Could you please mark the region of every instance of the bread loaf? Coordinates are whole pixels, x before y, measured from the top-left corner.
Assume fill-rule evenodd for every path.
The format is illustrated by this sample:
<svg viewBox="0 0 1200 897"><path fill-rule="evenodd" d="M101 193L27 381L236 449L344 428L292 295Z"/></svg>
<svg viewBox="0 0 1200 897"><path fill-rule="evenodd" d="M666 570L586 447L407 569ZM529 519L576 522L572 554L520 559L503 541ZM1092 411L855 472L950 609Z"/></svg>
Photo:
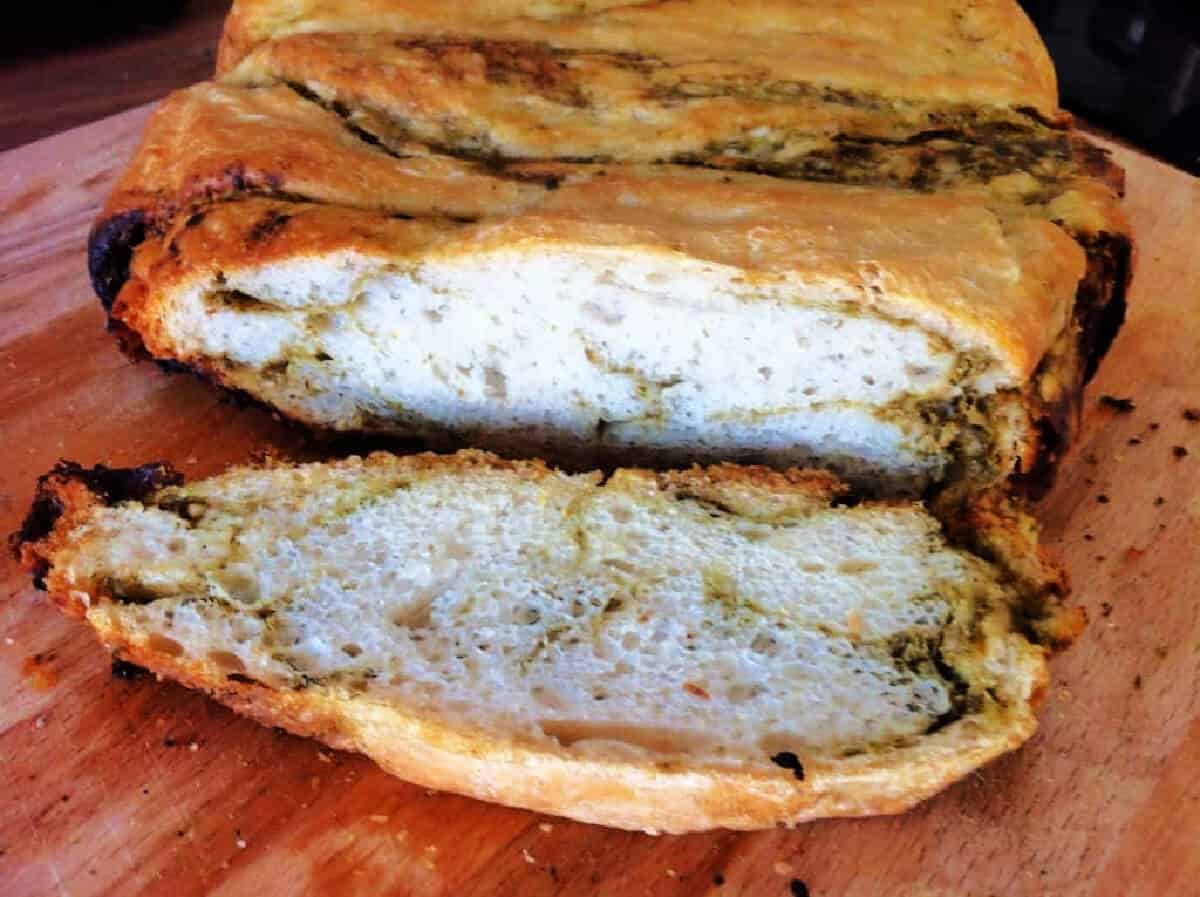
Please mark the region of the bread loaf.
<svg viewBox="0 0 1200 897"><path fill-rule="evenodd" d="M408 2L240 0L223 35L218 80L175 94L159 111L91 236L92 280L128 344L174 367L185 366L316 428L420 436L436 447L468 443L575 465L732 460L827 466L874 493L915 495L953 485L975 493L1016 478L1023 487L1040 484L1069 440L1083 385L1121 322L1131 247L1118 203L1121 172L1075 133L1056 103L1053 67L1015 3L887 3L728 2L477 4Z"/></svg>

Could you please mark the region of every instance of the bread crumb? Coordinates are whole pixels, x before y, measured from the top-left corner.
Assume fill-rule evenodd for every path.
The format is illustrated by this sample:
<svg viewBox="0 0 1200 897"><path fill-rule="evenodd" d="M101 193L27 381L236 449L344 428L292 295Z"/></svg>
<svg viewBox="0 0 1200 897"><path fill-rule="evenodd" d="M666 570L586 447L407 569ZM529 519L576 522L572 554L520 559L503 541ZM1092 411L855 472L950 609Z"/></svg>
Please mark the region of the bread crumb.
<svg viewBox="0 0 1200 897"><path fill-rule="evenodd" d="M4 641L6 645L11 646L15 644L15 640L10 637L5 637Z"/></svg>
<svg viewBox="0 0 1200 897"><path fill-rule="evenodd" d="M522 855L526 863L531 864L535 864L536 860L534 856L526 849L522 847Z"/></svg>
<svg viewBox="0 0 1200 897"><path fill-rule="evenodd" d="M246 849L248 843L243 839L239 838L236 842L237 849Z"/></svg>
<svg viewBox="0 0 1200 897"><path fill-rule="evenodd" d="M791 865L783 861L776 861L773 866L773 871L778 875L786 877L786 876L790 876L793 870Z"/></svg>
<svg viewBox="0 0 1200 897"><path fill-rule="evenodd" d="M672 868L667 868L666 871L666 875L671 878L677 878L677 872Z"/></svg>
<svg viewBox="0 0 1200 897"><path fill-rule="evenodd" d="M551 823L540 823L539 826L539 830L546 833L552 832L554 827Z"/></svg>
<svg viewBox="0 0 1200 897"><path fill-rule="evenodd" d="M194 741L190 743L188 747L190 752L196 752L199 750L199 746L197 742Z"/></svg>
<svg viewBox="0 0 1200 897"><path fill-rule="evenodd" d="M329 764L333 763L332 756L323 751L318 751L318 757L320 761Z"/></svg>
<svg viewBox="0 0 1200 897"><path fill-rule="evenodd" d="M377 823L388 823L390 816L383 814L373 814L369 816L370 821Z"/></svg>
<svg viewBox="0 0 1200 897"><path fill-rule="evenodd" d="M1112 396L1106 394L1099 397L1099 404L1103 407L1119 413L1131 413L1136 407L1135 402L1130 398Z"/></svg>
<svg viewBox="0 0 1200 897"><path fill-rule="evenodd" d="M35 721L35 727L38 729L43 729L46 724L46 718L43 716L38 716Z"/></svg>

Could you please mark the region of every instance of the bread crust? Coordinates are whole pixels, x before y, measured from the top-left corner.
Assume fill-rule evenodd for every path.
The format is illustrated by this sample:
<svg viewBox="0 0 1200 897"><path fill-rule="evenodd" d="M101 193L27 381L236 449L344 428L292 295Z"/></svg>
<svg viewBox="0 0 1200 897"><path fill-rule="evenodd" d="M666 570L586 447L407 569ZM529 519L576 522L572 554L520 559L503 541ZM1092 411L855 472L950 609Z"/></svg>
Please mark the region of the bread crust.
<svg viewBox="0 0 1200 897"><path fill-rule="evenodd" d="M566 749L449 726L435 717L406 711L327 684L284 692L229 673L207 660L184 660L156 648L145 634L124 629L110 595L78 591L68 572L55 568L55 558L71 543L72 533L96 507L121 501L125 494L116 489L109 498L94 491L95 476L77 467L61 467L40 481L38 501L54 500L59 516L30 529L15 547L27 569L43 571L51 598L68 614L86 620L113 654L203 691L242 714L337 747L364 752L390 773L428 787L614 827L661 832L683 832L714 828L757 829L834 816L860 816L902 812L1029 738L1037 727L1034 712L1048 683L1043 650L1011 635L1009 693L1016 697L1009 705L966 716L920 738L916 744L874 753L805 763L802 781L789 770L736 769L579 756ZM692 492L715 490L733 501L741 494L787 502L826 504L841 485L828 473L721 465L667 473L633 470L619 473L629 482ZM439 471L466 473L481 466L506 470L535 479L557 475L541 462L510 462L484 452L463 452L453 456L419 455L402 458L381 454L335 462L332 466L380 465L412 472ZM1019 532L996 544L1021 556L1020 563L1035 576L1040 564ZM144 468L169 477L162 467ZM132 481L149 482L148 472Z"/></svg>
<svg viewBox="0 0 1200 897"><path fill-rule="evenodd" d="M590 51L610 50L667 61L699 59L735 70L768 71L779 77L886 95L920 96L967 104L1032 108L1049 119L1060 118L1054 68L1029 19L1012 0L946 4L918 2L831 5L813 0L760 0L752 4L731 4L716 0L618 3L611 0L473 3L468 0L303 0L238 0L226 23L218 55L218 74L227 75L256 47L300 33L379 33L495 40L524 39L556 48Z"/></svg>

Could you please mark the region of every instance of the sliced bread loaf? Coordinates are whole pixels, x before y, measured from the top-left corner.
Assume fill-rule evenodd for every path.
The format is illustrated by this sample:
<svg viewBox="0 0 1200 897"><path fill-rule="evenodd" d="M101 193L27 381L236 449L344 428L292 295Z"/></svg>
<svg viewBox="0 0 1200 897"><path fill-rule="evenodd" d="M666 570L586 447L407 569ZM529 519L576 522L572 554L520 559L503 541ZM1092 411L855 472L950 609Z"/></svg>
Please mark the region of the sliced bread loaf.
<svg viewBox="0 0 1200 897"><path fill-rule="evenodd" d="M953 543L920 504L842 502L842 486L828 474L724 465L678 472L565 475L536 462L508 462L477 451L450 456L377 454L328 464L242 468L188 486L161 465L127 471L62 465L44 478L17 550L62 610L86 620L116 655L198 688L260 721L368 754L389 772L426 786L613 826L660 831L765 827L819 817L897 812L1029 738L1046 677L1041 632L1067 636L1075 618L1056 607L1061 584L1042 563L1022 526L990 512L976 515L975 551Z"/></svg>

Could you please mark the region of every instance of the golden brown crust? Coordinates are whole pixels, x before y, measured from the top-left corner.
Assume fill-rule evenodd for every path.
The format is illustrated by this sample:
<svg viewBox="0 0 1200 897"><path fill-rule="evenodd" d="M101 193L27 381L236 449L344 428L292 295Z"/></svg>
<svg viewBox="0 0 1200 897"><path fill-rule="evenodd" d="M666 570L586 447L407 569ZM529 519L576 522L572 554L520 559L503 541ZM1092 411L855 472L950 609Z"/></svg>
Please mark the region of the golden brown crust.
<svg viewBox="0 0 1200 897"><path fill-rule="evenodd" d="M298 691L278 690L235 675L206 659L185 660L157 648L149 634L127 628L117 605L97 584L79 583L53 564L91 510L109 502L90 488L88 473L78 468L48 477L46 491L60 499L63 510L48 533L19 547L27 568L49 562L46 585L56 603L75 616L83 616L115 655L206 692L244 715L341 748L362 751L391 773L424 786L617 827L677 832L714 828L756 829L832 816L858 816L901 812L1026 740L1037 727L1033 709L1045 689L1046 672L1041 651L1013 636L1010 693L1017 697L1011 704L964 717L921 737L916 744L848 757L805 762L802 781L790 771L680 765L581 756L561 748L451 727L439 720L333 686L315 685ZM620 474L677 489L751 490L763 497L775 494L825 503L837 484L827 473L716 466L668 474L631 470ZM466 471L483 466L537 478L554 475L542 462L511 462L483 452L466 452L453 456L419 455L400 458L382 453L335 463L333 467L381 466L409 471Z"/></svg>
<svg viewBox="0 0 1200 897"><path fill-rule="evenodd" d="M299 33L383 33L396 36L529 41L567 50L614 51L671 63L703 63L714 70L754 75L764 71L778 78L888 96L917 97L970 104L1034 108L1050 119L1058 115L1054 68L1032 25L1012 0L965 3L896 2L831 5L813 0L760 0L752 4L705 0L620 3L599 2L475 3L464 0L433 2L422 0L239 0L227 21L219 53L218 73L229 74L255 47Z"/></svg>
<svg viewBox="0 0 1200 897"><path fill-rule="evenodd" d="M756 60L722 61L720 47L702 61L680 61L623 52L567 50L534 40L470 39L384 33L315 33L307 31L264 44L223 77L223 82L250 86L290 84L341 110L348 121L396 147L415 140L443 151L479 159L547 159L637 163L683 161L784 171L810 165L814 156L838 154L840 144L852 142L868 151L887 144L926 143L935 131L946 145L958 149L971 139L995 139L1002 130L1015 164L1021 160L1018 146L1067 144L1064 135L1026 111L974 106L918 93L896 98L830 86L828 80L796 81ZM996 156L990 164L1001 167L1005 160Z"/></svg>

